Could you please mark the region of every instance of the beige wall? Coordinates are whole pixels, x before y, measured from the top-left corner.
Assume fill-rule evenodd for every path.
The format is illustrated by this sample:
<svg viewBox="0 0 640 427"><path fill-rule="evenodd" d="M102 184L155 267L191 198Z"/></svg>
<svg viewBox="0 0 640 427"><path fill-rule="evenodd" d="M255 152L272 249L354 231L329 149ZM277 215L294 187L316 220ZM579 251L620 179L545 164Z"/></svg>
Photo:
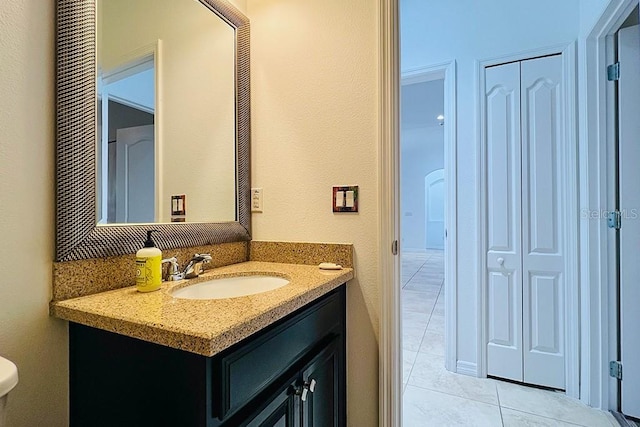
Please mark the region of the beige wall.
<svg viewBox="0 0 640 427"><path fill-rule="evenodd" d="M607 7L612 4L613 0L580 0L579 8L580 22L580 37L583 38L587 37Z"/></svg>
<svg viewBox="0 0 640 427"><path fill-rule="evenodd" d="M253 215L253 237L260 240L351 242L355 247L357 277L348 287L348 418L351 426L376 426L378 413L378 352L377 341L379 314L378 249L377 102L377 2L369 0L248 0L247 9L252 31L252 186L264 188L264 213ZM333 214L331 207L331 186L341 184L356 184L360 186L360 212L356 214Z"/></svg>
<svg viewBox="0 0 640 427"><path fill-rule="evenodd" d="M227 0L239 10L246 15L247 13L247 0Z"/></svg>
<svg viewBox="0 0 640 427"><path fill-rule="evenodd" d="M38 0L3 0L0 4L0 143L0 255L4 271L0 276L0 355L14 361L18 365L20 381L8 399L8 427L66 426L68 406L67 334L66 323L49 317L48 313L54 241L54 75L54 2Z"/></svg>

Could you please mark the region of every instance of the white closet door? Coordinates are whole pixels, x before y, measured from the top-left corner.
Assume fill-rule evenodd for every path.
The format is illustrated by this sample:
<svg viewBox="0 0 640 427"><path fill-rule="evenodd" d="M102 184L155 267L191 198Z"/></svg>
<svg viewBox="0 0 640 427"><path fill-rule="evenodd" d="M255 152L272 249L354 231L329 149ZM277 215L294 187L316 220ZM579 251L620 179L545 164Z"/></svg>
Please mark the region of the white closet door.
<svg viewBox="0 0 640 427"><path fill-rule="evenodd" d="M117 129L116 154L116 222L121 223L149 223L155 221L155 172L154 125L141 126L121 129Z"/></svg>
<svg viewBox="0 0 640 427"><path fill-rule="evenodd" d="M485 72L486 141L487 205L487 246L488 326L487 371L489 375L521 381L523 377L522 336L521 220L521 171L520 86L520 63L513 63L487 68Z"/></svg>
<svg viewBox="0 0 640 427"><path fill-rule="evenodd" d="M564 265L565 250L562 237L563 211L561 174L564 120L563 116L562 59L560 55L521 61L522 179L522 253L524 382L561 389L565 389L565 323L564 312L565 302Z"/></svg>
<svg viewBox="0 0 640 427"><path fill-rule="evenodd" d="M621 337L621 357L623 372L621 400L622 412L633 417L640 418L640 312L638 308L640 301L640 221L638 217L640 210L640 115L640 27L634 26L620 30L618 49L621 71L619 83L620 135L620 208L623 215L620 235Z"/></svg>

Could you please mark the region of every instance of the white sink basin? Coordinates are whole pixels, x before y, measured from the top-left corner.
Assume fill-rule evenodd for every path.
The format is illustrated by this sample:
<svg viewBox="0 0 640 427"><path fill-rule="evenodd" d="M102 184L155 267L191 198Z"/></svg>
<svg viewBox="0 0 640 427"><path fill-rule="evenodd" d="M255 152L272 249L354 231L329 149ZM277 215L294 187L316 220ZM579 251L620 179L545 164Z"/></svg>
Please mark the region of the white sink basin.
<svg viewBox="0 0 640 427"><path fill-rule="evenodd" d="M289 281L281 277L260 275L253 275L249 276L241 276L220 278L198 283L177 289L170 294L176 298L201 300L233 298L261 293L273 290L287 285Z"/></svg>

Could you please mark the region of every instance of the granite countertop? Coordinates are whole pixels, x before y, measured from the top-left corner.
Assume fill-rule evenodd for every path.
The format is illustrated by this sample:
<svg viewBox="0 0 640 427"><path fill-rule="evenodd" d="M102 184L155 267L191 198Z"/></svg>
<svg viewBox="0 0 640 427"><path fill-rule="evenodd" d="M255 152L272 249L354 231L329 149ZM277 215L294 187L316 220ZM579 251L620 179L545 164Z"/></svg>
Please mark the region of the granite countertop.
<svg viewBox="0 0 640 427"><path fill-rule="evenodd" d="M352 268L332 271L319 270L318 266L250 261L209 270L197 279L163 283L159 291L148 293L139 293L134 286L61 301L51 301L51 314L59 318L205 356L212 356L282 318L341 285L354 277ZM214 300L191 300L175 298L168 293L173 289L218 277L257 274L271 274L284 277L291 282L287 285L271 291L242 297Z"/></svg>

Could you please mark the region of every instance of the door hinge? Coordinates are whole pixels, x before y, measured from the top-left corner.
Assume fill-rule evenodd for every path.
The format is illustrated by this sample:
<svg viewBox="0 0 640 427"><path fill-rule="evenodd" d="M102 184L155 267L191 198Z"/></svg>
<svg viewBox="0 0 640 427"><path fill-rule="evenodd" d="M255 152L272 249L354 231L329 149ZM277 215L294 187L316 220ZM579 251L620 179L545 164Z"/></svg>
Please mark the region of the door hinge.
<svg viewBox="0 0 640 427"><path fill-rule="evenodd" d="M391 250L393 255L397 255L398 253L398 241L396 240L394 240L392 244L392 246Z"/></svg>
<svg viewBox="0 0 640 427"><path fill-rule="evenodd" d="M608 66L607 67L607 75L608 81L615 81L619 80L620 76L620 64L621 63L617 62Z"/></svg>
<svg viewBox="0 0 640 427"><path fill-rule="evenodd" d="M607 219L608 227L611 228L618 230L621 229L621 212L617 210L611 212L609 212L607 216Z"/></svg>
<svg viewBox="0 0 640 427"><path fill-rule="evenodd" d="M610 376L617 379L622 380L622 366L621 362L617 361L610 361L609 368L610 372Z"/></svg>

